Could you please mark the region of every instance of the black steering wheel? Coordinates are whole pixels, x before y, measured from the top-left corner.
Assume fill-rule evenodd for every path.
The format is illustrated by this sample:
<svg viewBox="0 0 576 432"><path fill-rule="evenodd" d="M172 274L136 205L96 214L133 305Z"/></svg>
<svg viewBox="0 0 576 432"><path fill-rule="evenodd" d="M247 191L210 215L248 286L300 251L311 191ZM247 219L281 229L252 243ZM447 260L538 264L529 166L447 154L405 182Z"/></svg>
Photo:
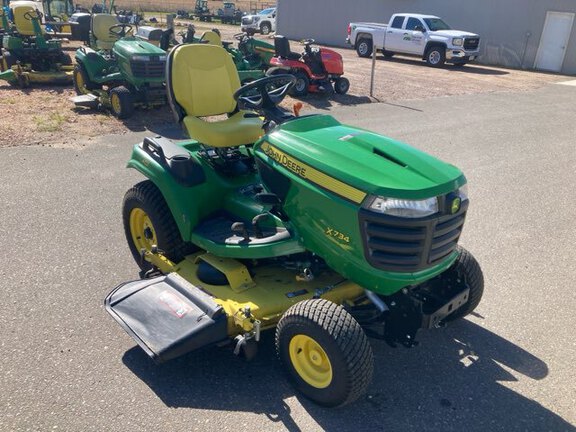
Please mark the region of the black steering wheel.
<svg viewBox="0 0 576 432"><path fill-rule="evenodd" d="M123 23L119 23L114 25L109 28L109 32L111 36L113 36L121 38L125 36L128 33L132 31L133 27L132 25Z"/></svg>
<svg viewBox="0 0 576 432"><path fill-rule="evenodd" d="M23 16L26 20L31 21L34 19L39 19L37 20L42 21L43 15L39 10L35 10L33 11L27 11Z"/></svg>
<svg viewBox="0 0 576 432"><path fill-rule="evenodd" d="M248 35L246 33L242 32L234 35L233 37L240 42L241 42L246 38L248 38Z"/></svg>
<svg viewBox="0 0 576 432"><path fill-rule="evenodd" d="M288 74L281 74L260 78L241 87L235 92L233 96L240 108L252 109L258 111L264 111L274 109L282 101L296 81L295 76Z"/></svg>

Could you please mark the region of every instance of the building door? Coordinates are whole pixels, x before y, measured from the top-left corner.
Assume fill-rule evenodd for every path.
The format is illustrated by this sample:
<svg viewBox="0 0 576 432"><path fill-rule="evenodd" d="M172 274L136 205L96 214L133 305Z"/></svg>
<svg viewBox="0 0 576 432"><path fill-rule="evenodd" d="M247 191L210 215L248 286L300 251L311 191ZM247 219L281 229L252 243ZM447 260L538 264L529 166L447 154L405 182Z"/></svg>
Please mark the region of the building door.
<svg viewBox="0 0 576 432"><path fill-rule="evenodd" d="M575 13L570 13L552 12L548 11L536 58L535 67L537 69L552 71L557 72L561 71L563 62L571 32Z"/></svg>

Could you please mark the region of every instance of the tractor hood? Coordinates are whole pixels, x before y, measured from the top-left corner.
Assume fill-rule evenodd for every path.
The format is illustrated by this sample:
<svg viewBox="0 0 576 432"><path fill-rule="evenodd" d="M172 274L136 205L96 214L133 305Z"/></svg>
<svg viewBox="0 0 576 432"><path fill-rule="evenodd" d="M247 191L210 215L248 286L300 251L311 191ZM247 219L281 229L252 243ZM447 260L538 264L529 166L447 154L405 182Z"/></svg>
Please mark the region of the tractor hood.
<svg viewBox="0 0 576 432"><path fill-rule="evenodd" d="M321 177L342 188L351 187L367 194L406 199L422 199L447 193L456 189L466 183L466 179L460 170L408 145L369 131L344 125L328 115L314 115L293 120L283 124L268 135L257 147L256 155L265 163L275 167L287 169L303 178L313 181L312 175Z"/></svg>
<svg viewBox="0 0 576 432"><path fill-rule="evenodd" d="M148 42L134 38L124 38L114 43L114 51L124 57L129 57L135 55L140 55L157 56L166 55L165 51Z"/></svg>

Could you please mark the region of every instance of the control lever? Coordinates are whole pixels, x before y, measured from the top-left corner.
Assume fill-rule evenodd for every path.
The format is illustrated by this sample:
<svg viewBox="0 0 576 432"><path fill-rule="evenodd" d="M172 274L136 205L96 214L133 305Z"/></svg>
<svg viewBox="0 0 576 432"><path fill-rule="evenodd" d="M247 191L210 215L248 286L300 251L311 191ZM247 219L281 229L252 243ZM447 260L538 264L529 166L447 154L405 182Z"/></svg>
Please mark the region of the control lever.
<svg viewBox="0 0 576 432"><path fill-rule="evenodd" d="M244 241L249 241L250 237L248 231L245 226L243 222L236 222L232 224L231 229L232 231L242 237L243 237Z"/></svg>
<svg viewBox="0 0 576 432"><path fill-rule="evenodd" d="M269 214L265 213L263 213L255 216L252 220L252 227L256 238L263 238L263 234L261 229L259 225L260 221L269 217Z"/></svg>

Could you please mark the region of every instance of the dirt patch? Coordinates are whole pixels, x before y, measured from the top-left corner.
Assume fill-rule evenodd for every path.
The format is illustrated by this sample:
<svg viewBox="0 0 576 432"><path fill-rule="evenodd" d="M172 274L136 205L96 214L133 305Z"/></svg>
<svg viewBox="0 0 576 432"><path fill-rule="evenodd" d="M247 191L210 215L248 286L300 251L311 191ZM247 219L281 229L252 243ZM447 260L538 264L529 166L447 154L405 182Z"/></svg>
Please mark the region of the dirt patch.
<svg viewBox="0 0 576 432"><path fill-rule="evenodd" d="M473 65L457 68L451 66L435 69L426 66L418 59L398 56L389 60L379 56L376 62L373 99L370 95L371 59L359 58L352 49L334 49L344 57L345 75L351 82L349 94L331 96L312 94L300 99L304 103L303 112L310 108L325 109L340 105L351 105L375 101L394 102L457 95L499 92L515 92L536 89L549 83L567 80L572 78L559 75L506 69ZM108 113L74 107L70 100L75 94L73 88L49 86L39 87L22 90L0 81L0 146L37 145L76 147L88 145L96 136L108 134L121 134L131 131L155 130L174 120L168 107L152 110L140 110L128 121L119 121ZM239 31L239 26L194 22L198 32L216 27L220 29L224 40L233 40L233 35ZM64 48L73 56L79 44L73 41ZM297 101L288 97L282 105L290 109ZM302 46L292 41L292 51L300 51Z"/></svg>

